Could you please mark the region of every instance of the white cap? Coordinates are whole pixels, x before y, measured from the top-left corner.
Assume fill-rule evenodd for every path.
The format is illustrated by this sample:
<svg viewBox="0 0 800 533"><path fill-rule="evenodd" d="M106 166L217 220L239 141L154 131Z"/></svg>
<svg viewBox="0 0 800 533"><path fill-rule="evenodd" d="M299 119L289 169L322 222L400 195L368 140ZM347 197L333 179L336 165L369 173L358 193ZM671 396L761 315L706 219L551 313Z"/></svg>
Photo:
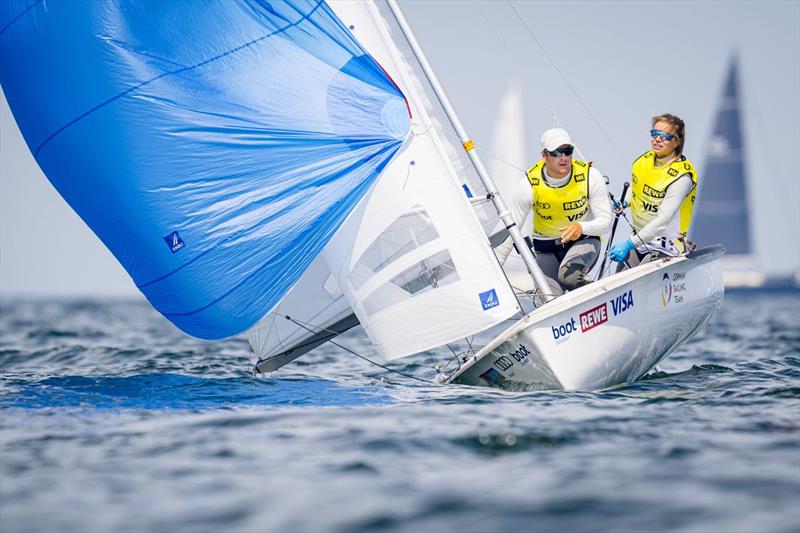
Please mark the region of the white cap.
<svg viewBox="0 0 800 533"><path fill-rule="evenodd" d="M542 148L549 151L554 151L559 147L565 145L573 145L570 135L564 129L558 128L552 128L554 129L549 129L544 132L541 138Z"/></svg>

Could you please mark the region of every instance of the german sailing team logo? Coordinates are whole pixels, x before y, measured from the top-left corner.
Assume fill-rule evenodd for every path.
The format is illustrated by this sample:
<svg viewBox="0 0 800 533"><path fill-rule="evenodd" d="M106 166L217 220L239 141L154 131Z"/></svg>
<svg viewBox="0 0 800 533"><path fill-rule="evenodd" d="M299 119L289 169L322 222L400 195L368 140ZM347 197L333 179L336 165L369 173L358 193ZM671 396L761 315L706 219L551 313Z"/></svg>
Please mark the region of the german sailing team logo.
<svg viewBox="0 0 800 533"><path fill-rule="evenodd" d="M673 291L673 287L668 273L664 273L662 280L661 296L662 298L662 305L666 306L672 298Z"/></svg>

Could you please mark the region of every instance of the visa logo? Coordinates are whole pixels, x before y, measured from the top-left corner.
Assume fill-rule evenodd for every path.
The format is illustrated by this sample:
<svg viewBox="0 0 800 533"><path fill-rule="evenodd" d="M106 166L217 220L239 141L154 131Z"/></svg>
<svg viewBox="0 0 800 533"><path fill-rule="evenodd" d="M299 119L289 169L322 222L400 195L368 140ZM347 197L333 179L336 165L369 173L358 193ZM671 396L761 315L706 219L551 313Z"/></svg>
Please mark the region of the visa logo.
<svg viewBox="0 0 800 533"><path fill-rule="evenodd" d="M626 293L620 295L611 300L612 309L614 316L616 316L626 311L634 306L634 302L632 294L632 289Z"/></svg>

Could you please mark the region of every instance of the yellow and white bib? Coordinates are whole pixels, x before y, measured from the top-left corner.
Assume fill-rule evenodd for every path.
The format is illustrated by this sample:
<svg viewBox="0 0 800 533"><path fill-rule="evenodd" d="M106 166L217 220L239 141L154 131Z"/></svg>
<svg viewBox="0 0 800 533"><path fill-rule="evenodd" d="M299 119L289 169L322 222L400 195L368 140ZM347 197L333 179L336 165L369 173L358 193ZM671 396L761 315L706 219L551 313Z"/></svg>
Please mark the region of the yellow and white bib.
<svg viewBox="0 0 800 533"><path fill-rule="evenodd" d="M561 230L571 222L577 222L585 218L589 209L589 202L588 175L591 164L573 159L570 180L564 185L560 187L552 187L545 182L544 175L545 161L541 160L526 172L527 177L531 185L534 202L532 207L533 215L533 229L534 235L556 238L561 236Z"/></svg>
<svg viewBox="0 0 800 533"><path fill-rule="evenodd" d="M647 152L634 161L632 166L631 205L630 203L633 226L639 231L657 216L659 208L666 194L667 188L681 176L688 174L693 182L693 186L690 193L686 196L681 204L678 215L669 223L668 234L664 236L673 242L682 250L680 237L685 236L688 230L692 215L696 196L697 184L697 174L691 162L684 156L666 166L656 168L654 164L655 160L655 155L652 150Z"/></svg>

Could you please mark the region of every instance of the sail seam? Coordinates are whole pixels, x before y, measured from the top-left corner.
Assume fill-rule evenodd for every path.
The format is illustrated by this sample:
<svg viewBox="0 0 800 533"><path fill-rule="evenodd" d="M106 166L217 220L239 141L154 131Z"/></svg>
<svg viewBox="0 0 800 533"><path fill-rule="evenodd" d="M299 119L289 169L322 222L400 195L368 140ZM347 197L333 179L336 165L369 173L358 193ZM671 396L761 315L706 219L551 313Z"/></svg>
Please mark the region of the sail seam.
<svg viewBox="0 0 800 533"><path fill-rule="evenodd" d="M198 68L202 67L227 56L249 47L263 40L284 32L291 28L296 26L308 19L324 4L323 0L319 0L319 2L306 14L296 21L270 33L257 38L210 58L189 66L163 73L155 77L140 83L98 104L70 121L50 134L35 150L34 154L37 158L41 150L54 138L62 132L96 111L119 99L152 83L165 77L186 72Z"/></svg>
<svg viewBox="0 0 800 533"><path fill-rule="evenodd" d="M4 34L6 30L10 28L14 24L25 15L28 13L35 7L43 2L43 0L38 0L32 4L18 15L12 19L9 23L0 30L0 35Z"/></svg>

